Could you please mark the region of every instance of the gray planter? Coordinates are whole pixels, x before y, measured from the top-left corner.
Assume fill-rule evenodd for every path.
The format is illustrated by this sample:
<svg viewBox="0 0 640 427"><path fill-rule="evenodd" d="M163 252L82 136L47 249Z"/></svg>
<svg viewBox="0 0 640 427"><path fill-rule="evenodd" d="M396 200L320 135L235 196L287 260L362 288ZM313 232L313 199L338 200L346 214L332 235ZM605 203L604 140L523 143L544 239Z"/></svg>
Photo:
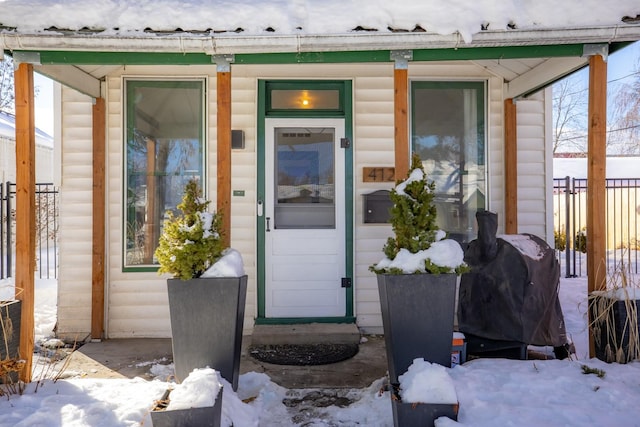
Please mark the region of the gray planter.
<svg viewBox="0 0 640 427"><path fill-rule="evenodd" d="M221 427L222 399L223 389L221 388L215 401L214 405L210 407L194 408L178 410L161 410L156 408L151 412L151 416L153 427ZM170 395L167 393L163 400Z"/></svg>
<svg viewBox="0 0 640 427"><path fill-rule="evenodd" d="M216 370L237 390L238 383L247 283L247 275L237 278L201 278L184 281L177 279L169 279L167 283L171 321L173 356L177 381L183 381L194 369L209 367Z"/></svg>
<svg viewBox="0 0 640 427"><path fill-rule="evenodd" d="M21 301L17 300L0 302L0 360L19 358L20 333L21 317ZM14 383L18 381L18 372L12 372L5 376L0 376L0 383Z"/></svg>
<svg viewBox="0 0 640 427"><path fill-rule="evenodd" d="M457 274L413 274L401 275L377 274L390 382L394 384L399 383L398 376L404 374L416 358L422 358L426 361L447 367L451 367L451 359L455 298Z"/></svg>
<svg viewBox="0 0 640 427"><path fill-rule="evenodd" d="M393 397L391 397L394 427L434 427L435 420L440 417L445 416L457 422L459 408L459 404L429 403L403 403L398 392L400 385L393 385L392 388Z"/></svg>

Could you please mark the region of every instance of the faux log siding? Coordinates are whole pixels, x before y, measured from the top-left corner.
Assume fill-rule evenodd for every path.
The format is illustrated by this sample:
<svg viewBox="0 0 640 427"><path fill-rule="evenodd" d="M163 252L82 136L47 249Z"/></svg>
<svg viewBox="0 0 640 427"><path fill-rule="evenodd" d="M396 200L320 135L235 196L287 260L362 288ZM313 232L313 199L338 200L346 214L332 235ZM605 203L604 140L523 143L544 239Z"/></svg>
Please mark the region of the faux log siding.
<svg viewBox="0 0 640 427"><path fill-rule="evenodd" d="M367 268L382 257L382 246L391 232L390 225L363 224L362 195L382 188L389 189L393 183L363 183L362 168L366 166L393 166L393 64L369 64L365 67L336 64L315 65L306 64L290 66L232 66L232 128L245 131L245 149L232 151L232 190L244 190L245 196L232 196L232 245L242 253L249 280L244 333L251 332L257 304L256 282L256 126L257 79L261 76L272 78L314 78L321 74L324 78L353 79L354 99L354 237L354 275L355 311L359 326L371 332L382 331L376 279ZM108 221L108 294L107 337L170 337L165 279L154 273L122 273L122 266L122 148L122 76L114 75L107 80L108 183L107 187ZM488 79L488 152L487 162L490 172L488 187L489 208L503 215L503 122L502 81L485 73L479 66L452 64L410 65L410 78L451 80L455 78ZM158 74L184 76L188 72L197 77L209 76L207 95L207 127L209 138L207 149L208 196L215 206L216 194L216 114L215 67L156 67L127 67L127 75L153 76ZM88 219L75 223L87 226L87 249L74 248L77 252L90 258L90 230L91 170L85 166L90 164L90 125L85 131L83 123L91 122L91 103L87 98L83 105L71 104L65 112L75 109L87 112L85 121L73 114L69 119L77 121L67 134L85 136L85 144L74 148L74 155L81 155L72 162L78 175L86 177L86 194ZM90 266L86 272L73 270L85 282L73 292L73 309L64 313L65 323L81 316L88 332L90 323ZM528 214L519 218L521 224L536 223ZM533 168L534 174L537 167L525 165L523 171ZM71 155L65 145L65 156Z"/></svg>
<svg viewBox="0 0 640 427"><path fill-rule="evenodd" d="M61 158L62 170L60 190L59 245L58 309L58 321L57 330L60 337L75 340L83 340L90 334L91 310L91 282L92 268L91 263L92 241L92 102L90 98L68 88L62 88L62 125L61 144L63 148Z"/></svg>
<svg viewBox="0 0 640 427"><path fill-rule="evenodd" d="M545 124L545 106L543 93L541 92L526 99L517 101L518 165L518 233L530 233L545 239L547 238L547 217L546 212L547 204L545 171L546 167Z"/></svg>
<svg viewBox="0 0 640 427"><path fill-rule="evenodd" d="M155 273L136 272L122 273L122 200L121 196L123 159L122 144L122 76L114 76L108 80L108 91L107 108L109 116L107 123L108 128L109 178L108 194L109 204L109 263L107 333L110 338L129 337L170 337L170 329L166 290L166 276L159 276ZM250 278L248 287L245 323L245 333L251 332L257 304L255 273L255 205L256 201L255 182L255 79L234 79L232 83L233 115L232 128L245 130L246 149L232 151L232 189L245 190L245 197L232 197L232 246L242 253L246 271ZM201 77L209 73L207 92L207 130L209 137L206 148L207 194L215 210L216 198L216 99L215 66L194 68L194 77ZM128 68L127 76L140 74L151 77L152 69L143 67ZM163 73L187 78L184 68L168 69L164 67Z"/></svg>
<svg viewBox="0 0 640 427"><path fill-rule="evenodd" d="M167 306L166 283L155 273L122 273L123 261L123 204L122 200L124 152L123 133L123 117L124 107L121 103L122 99L123 82L120 76L108 78L106 86L107 135L106 139L107 147L107 177L106 192L108 213L107 218L107 251L108 257L105 268L107 277L105 281L107 306L105 331L107 338L151 337L170 337L169 315ZM149 318L153 318L153 322L143 322Z"/></svg>
<svg viewBox="0 0 640 427"><path fill-rule="evenodd" d="M381 189L389 189L394 183L364 183L362 173L363 167L372 166L394 166L394 85L392 65L376 66L379 76L359 77L354 80L354 146L355 150L354 179L355 189L354 200L355 204L354 285L355 312L359 326L369 332L381 332L381 316L376 276L368 270L369 266L377 262L383 257L382 248L391 231L390 226L378 224L363 224L363 195Z"/></svg>
<svg viewBox="0 0 640 427"><path fill-rule="evenodd" d="M257 311L256 246L256 205L257 201L256 186L257 161L256 156L256 140L255 125L257 120L256 115L256 79L249 77L234 77L235 68L232 68L232 129L244 130L245 148L238 150L232 150L232 190L244 190L244 196L231 196L231 246L242 254L245 272L248 276L247 291L245 308L244 333L248 334L252 332Z"/></svg>
<svg viewBox="0 0 640 427"><path fill-rule="evenodd" d="M487 102L488 110L486 114L489 122L487 126L488 132L487 131L488 144L486 166L488 170L487 195L487 204L488 209L498 214L498 232L503 233L505 221L504 214L504 208L505 204L504 195L505 188L504 181L504 105L502 96L503 92L503 85L501 79L493 77L488 79L488 86L487 90L488 98Z"/></svg>

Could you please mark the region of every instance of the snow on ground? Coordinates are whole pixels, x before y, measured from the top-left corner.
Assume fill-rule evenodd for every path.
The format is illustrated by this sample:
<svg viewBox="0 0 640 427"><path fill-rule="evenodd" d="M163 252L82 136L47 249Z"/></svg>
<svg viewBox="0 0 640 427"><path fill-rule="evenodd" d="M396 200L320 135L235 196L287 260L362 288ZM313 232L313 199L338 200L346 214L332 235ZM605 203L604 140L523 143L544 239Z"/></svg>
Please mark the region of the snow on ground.
<svg viewBox="0 0 640 427"><path fill-rule="evenodd" d="M480 359L446 370L455 390L460 406L458 423L441 418L436 427L465 426L621 426L640 426L640 363L621 364L607 364L596 359L588 359L586 277L561 279L560 295L567 329L577 348L576 360L536 360L520 361L501 359ZM157 378L149 381L141 379L90 379L81 377L41 382L35 391L35 383L30 384L22 396L0 397L0 427L77 426L106 427L151 425L149 411L153 404L169 386L180 387L166 381L168 367L158 363L150 368ZM289 390L274 384L266 374L251 372L241 376L237 393L223 379L223 422L228 426L233 422L236 427L265 426L345 426L364 425L374 427L393 426L389 392L380 392L384 379L377 380L369 388L344 391L353 403L346 407L316 408L303 419L292 420L295 414L282 402L288 398L301 395L304 390ZM49 336L55 320L55 281L37 280L36 303L36 318L38 333L44 337ZM604 371L605 377L582 373L582 365ZM7 286L7 282L0 281L0 289Z"/></svg>

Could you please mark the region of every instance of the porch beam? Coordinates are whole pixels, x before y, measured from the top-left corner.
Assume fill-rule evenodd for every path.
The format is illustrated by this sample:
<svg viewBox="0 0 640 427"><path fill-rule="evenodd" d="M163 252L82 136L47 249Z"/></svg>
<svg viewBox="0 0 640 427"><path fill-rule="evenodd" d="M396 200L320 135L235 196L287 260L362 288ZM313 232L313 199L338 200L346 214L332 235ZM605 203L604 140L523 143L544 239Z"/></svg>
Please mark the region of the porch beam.
<svg viewBox="0 0 640 427"><path fill-rule="evenodd" d="M229 62L221 59L217 66L217 76L216 80L217 84L217 212L222 215L223 243L228 247L231 241L231 75Z"/></svg>
<svg viewBox="0 0 640 427"><path fill-rule="evenodd" d="M105 144L105 98L95 98L92 112L93 165L92 212L92 296L91 319L91 339L100 340L104 338L105 276L105 224L106 220L105 191L105 157L106 153Z"/></svg>
<svg viewBox="0 0 640 427"><path fill-rule="evenodd" d="M394 61L394 142L395 164L395 180L403 179L407 176L409 169L409 149L408 90L408 62L412 57L412 51L393 51L389 54Z"/></svg>
<svg viewBox="0 0 640 427"><path fill-rule="evenodd" d="M31 382L32 372L32 362L34 347L34 305L35 287L34 283L35 259L35 129L33 64L20 63L14 73L15 98L16 150L16 244L15 283L17 299L21 300L21 319L19 357L26 362L20 373L20 381Z"/></svg>
<svg viewBox="0 0 640 427"><path fill-rule="evenodd" d="M517 215L518 211L517 188L518 169L517 164L517 110L516 105L513 99L509 98L504 101L504 120L505 124L504 149L504 179L505 191L504 196L505 202L505 234L518 234L518 222Z"/></svg>
<svg viewBox="0 0 640 427"><path fill-rule="evenodd" d="M587 181L587 266L588 294L606 288L606 154L606 119L607 67L605 60L599 53L589 57L589 88L588 111L588 148ZM595 357L593 330L590 326L589 336L590 357ZM593 319L589 318L589 326Z"/></svg>

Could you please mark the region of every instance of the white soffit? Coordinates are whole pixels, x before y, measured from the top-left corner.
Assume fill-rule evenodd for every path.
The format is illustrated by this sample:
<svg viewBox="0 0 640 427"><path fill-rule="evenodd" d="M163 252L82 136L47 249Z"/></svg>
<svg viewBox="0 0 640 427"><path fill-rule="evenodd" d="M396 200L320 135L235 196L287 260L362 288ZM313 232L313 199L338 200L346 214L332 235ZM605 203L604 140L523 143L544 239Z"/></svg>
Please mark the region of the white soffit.
<svg viewBox="0 0 640 427"><path fill-rule="evenodd" d="M528 94L544 87L580 68L587 64L589 58L552 58L546 60L539 65L511 80L506 83L505 88L505 98L515 98Z"/></svg>

